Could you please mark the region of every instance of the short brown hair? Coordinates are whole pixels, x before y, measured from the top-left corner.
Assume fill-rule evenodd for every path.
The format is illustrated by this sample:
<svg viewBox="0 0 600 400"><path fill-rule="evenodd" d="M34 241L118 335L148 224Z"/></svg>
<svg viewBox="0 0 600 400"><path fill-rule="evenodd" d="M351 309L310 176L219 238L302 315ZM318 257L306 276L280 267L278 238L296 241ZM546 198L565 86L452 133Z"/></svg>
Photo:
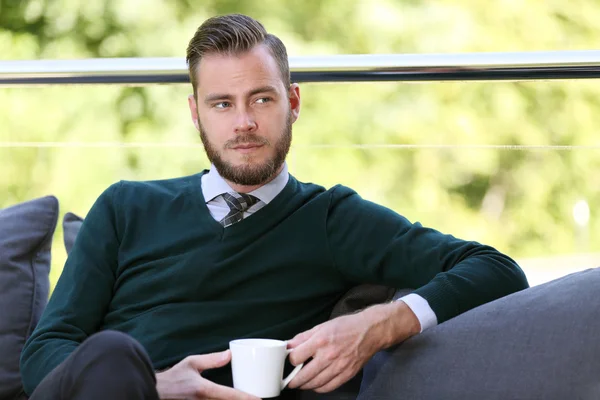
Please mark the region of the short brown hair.
<svg viewBox="0 0 600 400"><path fill-rule="evenodd" d="M262 24L250 17L239 14L230 14L222 16L213 17L205 21L196 31L187 48L186 61L188 65L189 75L195 95L198 82L196 76L197 68L203 56L209 54L231 54L236 55L249 51L256 46L262 44L267 45L278 65L285 88L290 87L290 76L287 52L285 46L279 38L267 32Z"/></svg>

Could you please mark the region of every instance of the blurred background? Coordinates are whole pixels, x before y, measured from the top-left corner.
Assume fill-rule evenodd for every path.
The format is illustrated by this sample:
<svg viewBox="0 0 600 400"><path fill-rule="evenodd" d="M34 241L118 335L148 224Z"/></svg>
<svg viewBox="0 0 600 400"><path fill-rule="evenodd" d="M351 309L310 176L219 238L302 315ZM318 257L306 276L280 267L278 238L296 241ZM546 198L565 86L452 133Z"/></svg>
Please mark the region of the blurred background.
<svg viewBox="0 0 600 400"><path fill-rule="evenodd" d="M299 121L294 126L294 141L288 161L291 173L301 180L329 186L340 183L350 186L366 198L388 206L410 219L462 238L487 243L517 259L534 285L575 271L600 265L600 80L563 80L524 82L348 83L301 85L303 107ZM67 59L114 57L185 57L186 45L199 25L210 16L238 11L258 19L287 45L289 56L352 54L496 52L597 49L599 41L600 2L596 0L506 0L491 2L476 0L315 0L293 1L271 0L102 0L0 0L0 60ZM0 208L49 194L59 197L61 211L85 215L98 195L110 184L121 179L157 179L191 174L210 167L186 107L190 84L144 86L80 85L0 87ZM54 287L66 258L60 225L54 238L51 283Z"/></svg>

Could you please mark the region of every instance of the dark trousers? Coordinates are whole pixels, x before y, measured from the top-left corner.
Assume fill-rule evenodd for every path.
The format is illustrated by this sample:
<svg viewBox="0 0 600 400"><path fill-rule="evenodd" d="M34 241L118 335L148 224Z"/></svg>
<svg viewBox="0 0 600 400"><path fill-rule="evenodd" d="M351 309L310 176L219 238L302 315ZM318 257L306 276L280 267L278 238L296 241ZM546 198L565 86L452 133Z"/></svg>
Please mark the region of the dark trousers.
<svg viewBox="0 0 600 400"><path fill-rule="evenodd" d="M141 345L128 335L114 331L102 331L88 338L62 363L51 372L40 384L31 396L30 400L104 400L155 400L159 399L156 389L156 379L150 359Z"/></svg>
<svg viewBox="0 0 600 400"><path fill-rule="evenodd" d="M103 331L93 335L86 340L62 363L53 370L40 384L28 400L159 400L156 388L156 379L150 359L141 345L129 335L115 331ZM359 375L336 391L325 394L319 394L309 391L285 390L277 400L355 400L360 382Z"/></svg>

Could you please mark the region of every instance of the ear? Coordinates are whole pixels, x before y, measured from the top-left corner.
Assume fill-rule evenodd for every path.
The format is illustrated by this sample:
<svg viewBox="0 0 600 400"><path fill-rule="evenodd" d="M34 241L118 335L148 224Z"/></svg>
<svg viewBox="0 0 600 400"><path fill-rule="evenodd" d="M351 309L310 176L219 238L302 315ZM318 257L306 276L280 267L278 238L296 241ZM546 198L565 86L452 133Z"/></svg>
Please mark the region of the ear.
<svg viewBox="0 0 600 400"><path fill-rule="evenodd" d="M300 89L298 83L294 83L290 86L288 95L289 97L290 106L292 118L292 123L296 121L299 118L301 102L300 97Z"/></svg>
<svg viewBox="0 0 600 400"><path fill-rule="evenodd" d="M188 97L188 103L191 115L192 120L195 126L198 131L200 130L198 118L198 112L197 103L194 95L190 94Z"/></svg>

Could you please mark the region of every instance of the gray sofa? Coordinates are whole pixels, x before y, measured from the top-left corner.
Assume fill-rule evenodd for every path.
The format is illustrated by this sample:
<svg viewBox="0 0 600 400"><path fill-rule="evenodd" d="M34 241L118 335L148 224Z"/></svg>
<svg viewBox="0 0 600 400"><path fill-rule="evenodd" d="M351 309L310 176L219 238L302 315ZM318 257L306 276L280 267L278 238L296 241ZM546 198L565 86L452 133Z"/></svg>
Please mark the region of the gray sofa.
<svg viewBox="0 0 600 400"><path fill-rule="evenodd" d="M357 377L334 393L323 397L307 391L303 395L303 400L318 399L355 399L363 400L404 399L600 399L600 341L596 337L600 327L600 269L596 268L567 276L514 294L474 309L408 340L401 345L376 354ZM34 328L47 302L52 238L58 221L59 203L55 197L47 196L0 210L0 400L23 399L19 370L19 357L23 344ZM392 289L376 286L363 286L348 293L333 310L332 317L359 309L372 303L385 301L403 294ZM62 221L65 247L70 250L82 220L72 213L66 213Z"/></svg>

